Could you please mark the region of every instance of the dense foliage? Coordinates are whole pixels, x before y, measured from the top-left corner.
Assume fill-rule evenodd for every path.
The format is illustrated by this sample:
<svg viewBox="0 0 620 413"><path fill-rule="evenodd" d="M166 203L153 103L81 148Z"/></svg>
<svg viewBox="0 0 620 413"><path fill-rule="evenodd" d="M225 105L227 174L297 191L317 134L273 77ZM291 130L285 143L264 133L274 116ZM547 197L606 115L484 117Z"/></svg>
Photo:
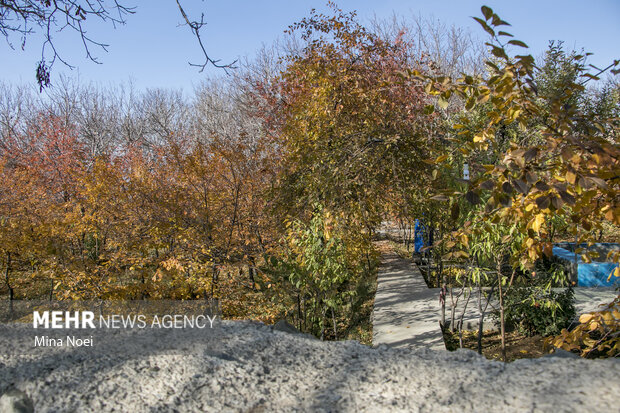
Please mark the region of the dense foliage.
<svg viewBox="0 0 620 413"><path fill-rule="evenodd" d="M568 328L573 321L575 314L573 299L574 291L570 288L562 292L556 292L552 290L543 290L532 288L518 288L506 297L505 310L505 320L508 325L518 329L522 333L529 336L536 335L546 336L559 334L564 329Z"/></svg>
<svg viewBox="0 0 620 413"><path fill-rule="evenodd" d="M598 87L587 87L609 68L590 73L585 54L565 51L561 43L552 43L540 64L530 55L510 53L528 47L501 29L508 24L486 6L477 20L491 37L485 70L456 61L451 66L400 26L393 30L364 28L354 15L332 6L332 16L314 12L289 28L291 44L254 62L229 79L203 85L192 98L157 90L142 94L74 88L70 83L40 101L19 90L5 89L1 95L0 200L0 255L4 268L4 289L11 298L96 299L220 299L226 316L255 317L270 321L286 317L300 329L324 338L346 338L369 299L378 259L371 238L382 221L398 221L407 237L416 218L421 221L427 243L433 238L441 242L425 253L434 257L433 275L444 300L456 284L498 301L503 337L506 321L531 333L556 334L571 320L571 292L556 294L549 288L568 285L565 272L551 260L553 242L561 238L577 242L593 242L620 232L620 149L618 144L620 89L614 78ZM586 321L603 320L577 330L601 336L592 348L613 349L608 340L618 340L616 312L594 314ZM578 347L581 339L563 330L564 340ZM485 313L480 299L480 329ZM607 257L620 263L620 252ZM463 180L465 164L472 176Z"/></svg>
<svg viewBox="0 0 620 413"><path fill-rule="evenodd" d="M435 198L452 200L454 218L460 215L459 207L453 207L458 200L467 201L474 212L461 220L456 230L444 241L451 250L447 258L474 259L479 267L479 249L486 250L479 240L490 239L489 253L495 254L498 297L503 350L505 355L504 343L506 300L517 278L533 270L537 260L552 255L553 238L560 229L571 236L575 242L593 242L604 229L606 223L617 228L620 221L619 189L620 154L617 117L619 102L613 93L602 99L598 97L588 100L585 86L588 81L599 80L598 74L610 69L617 74L618 60L605 69L590 73L585 63L586 55L568 54L552 43L544 65L539 67L531 55L509 54L508 47L526 49L526 45L501 29L510 25L487 7L482 7L483 18L475 18L492 38L487 44L493 57L487 63L489 70L488 76L470 76L466 74L458 78L428 76L412 70L410 75L427 81L427 91L437 96L439 107L447 107L451 98L463 101L465 112L458 113L450 119L453 146L446 151L440 151L433 161L441 171L457 169L464 160L469 164L473 175L465 188L448 187ZM607 258L614 262L620 262L620 253L612 252ZM542 292L536 291L528 299L535 300ZM620 268L616 269L610 276L620 276ZM584 251L584 258L587 262L592 258ZM475 278L477 270L469 271Z"/></svg>

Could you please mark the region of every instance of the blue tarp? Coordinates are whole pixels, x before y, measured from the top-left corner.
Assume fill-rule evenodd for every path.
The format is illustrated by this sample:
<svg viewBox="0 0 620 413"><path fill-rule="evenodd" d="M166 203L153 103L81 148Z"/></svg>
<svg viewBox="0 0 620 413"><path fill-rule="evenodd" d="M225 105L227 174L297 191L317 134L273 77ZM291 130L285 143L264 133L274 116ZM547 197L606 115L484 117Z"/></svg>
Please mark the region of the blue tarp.
<svg viewBox="0 0 620 413"><path fill-rule="evenodd" d="M577 270L578 286L583 287L611 287L620 285L620 279L612 276L608 281L609 276L618 265L619 264L608 262L596 262L586 263L581 259L581 255L577 253L576 265L577 263ZM555 246L553 248L553 255L573 263L575 262L575 253L563 248Z"/></svg>

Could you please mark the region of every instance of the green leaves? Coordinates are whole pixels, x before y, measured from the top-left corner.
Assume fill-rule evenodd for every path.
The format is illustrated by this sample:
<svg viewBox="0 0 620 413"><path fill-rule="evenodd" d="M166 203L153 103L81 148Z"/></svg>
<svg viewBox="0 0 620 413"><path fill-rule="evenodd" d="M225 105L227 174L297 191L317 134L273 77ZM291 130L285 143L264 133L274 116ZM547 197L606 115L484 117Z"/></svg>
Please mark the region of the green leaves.
<svg viewBox="0 0 620 413"><path fill-rule="evenodd" d="M493 16L493 11L490 7L486 6L482 6L481 9L481 11L484 16L486 20L490 20Z"/></svg>
<svg viewBox="0 0 620 413"><path fill-rule="evenodd" d="M468 191L465 195L465 198L470 204L475 205L479 204L481 202L480 198L478 194L472 191Z"/></svg>
<svg viewBox="0 0 620 413"><path fill-rule="evenodd" d="M545 336L558 334L570 325L575 316L573 293L572 289L568 289L562 292L556 292L542 286L516 289L506 296L505 315L507 323L516 327L524 334L531 336L536 334Z"/></svg>
<svg viewBox="0 0 620 413"><path fill-rule="evenodd" d="M358 286L357 281L363 270L361 264L364 255L367 263L372 253L368 250L369 246L363 239L352 237L345 226L339 226L331 214L321 204L314 204L312 216L309 223L293 219L286 236L286 242L282 257L275 261L271 260L271 267L264 270L272 276L273 286L270 290L272 294L280 294L282 301L299 304L303 299L303 307L297 307L296 312L304 312L308 331L320 337L323 327L324 317L328 309L333 309L336 313L345 311L344 303L356 294Z"/></svg>
<svg viewBox="0 0 620 413"><path fill-rule="evenodd" d="M472 96L468 98L466 102L465 107L466 110L472 110L476 103L476 98L475 100L474 96Z"/></svg>
<svg viewBox="0 0 620 413"><path fill-rule="evenodd" d="M490 26L496 27L504 25L511 26L508 22L504 21L495 13L493 11L490 7L486 6L482 6L481 11L486 21L486 22L481 19L474 17L475 20L479 22L486 31L493 36L495 36L494 32ZM510 35L504 32L499 32L505 35Z"/></svg>
<svg viewBox="0 0 620 413"><path fill-rule="evenodd" d="M503 59L508 60L508 57L504 48L487 43L487 45L489 45L491 49L491 53L495 56Z"/></svg>
<svg viewBox="0 0 620 413"><path fill-rule="evenodd" d="M479 18L475 17L473 17L474 20L478 22L487 33L494 37L495 35L495 31L483 20Z"/></svg>
<svg viewBox="0 0 620 413"><path fill-rule="evenodd" d="M511 40L507 42L509 44L525 48L529 48L529 46L523 42L518 40Z"/></svg>

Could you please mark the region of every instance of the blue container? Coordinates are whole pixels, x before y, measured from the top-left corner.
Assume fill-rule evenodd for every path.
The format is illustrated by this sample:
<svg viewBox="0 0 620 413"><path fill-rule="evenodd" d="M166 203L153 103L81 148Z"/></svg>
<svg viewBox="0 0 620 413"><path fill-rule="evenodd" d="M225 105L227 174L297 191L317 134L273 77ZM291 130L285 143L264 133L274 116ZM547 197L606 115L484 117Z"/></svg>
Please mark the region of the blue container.
<svg viewBox="0 0 620 413"><path fill-rule="evenodd" d="M414 251L417 253L421 251L421 250L424 246L423 235L424 229L421 223L418 219L415 219L414 234Z"/></svg>

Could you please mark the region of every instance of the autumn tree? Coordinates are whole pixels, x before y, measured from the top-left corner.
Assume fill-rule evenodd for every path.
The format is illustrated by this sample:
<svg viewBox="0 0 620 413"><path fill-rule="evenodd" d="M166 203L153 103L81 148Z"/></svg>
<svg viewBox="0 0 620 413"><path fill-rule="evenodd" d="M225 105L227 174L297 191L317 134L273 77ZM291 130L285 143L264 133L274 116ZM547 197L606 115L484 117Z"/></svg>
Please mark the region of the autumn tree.
<svg viewBox="0 0 620 413"><path fill-rule="evenodd" d="M537 258L553 255L548 222L558 216L565 216L570 224L570 231L578 243L591 242L604 221L616 226L620 224L620 211L618 203L618 177L620 153L616 139L618 127L616 120L605 113L588 112L575 102L575 97L583 92L587 81L598 80L600 73L610 69L616 74L617 61L605 68L591 74L583 63L585 55L564 55L564 66L571 71L555 85L546 89L545 80L550 72L541 72L531 55L509 55L507 47L528 48L523 42L512 39L512 35L502 30L508 24L487 7L482 7L483 18L475 18L492 38L487 44L494 58L488 62L489 73L487 77L464 76L456 79L427 77L429 91L445 101L454 94L464 101L467 111L485 104L484 123L474 123L467 115L459 116L452 126L457 136L465 138L465 145L457 150L464 156L486 151L497 144L507 125L516 125L521 132L530 134L530 139L509 141L505 152L496 163L474 166L475 173L466 190L448 190L444 193L451 198L464 197L473 204L484 204L477 219L517 228L513 236L508 233L504 242L518 241L519 248L512 256L512 264L525 270L532 269ZM445 169L453 159L455 152L436 158L436 163ZM465 225L456 235L470 236L476 227ZM607 258L618 263L620 255L616 253ZM463 254L467 254L467 245L460 244ZM588 252L584 251L584 259L589 260ZM508 283L506 275L501 283Z"/></svg>
<svg viewBox="0 0 620 413"><path fill-rule="evenodd" d="M218 95L206 89L190 105L183 102L176 93L156 90L141 94L119 90L86 89L68 83L52 88L49 101L33 99L27 94L7 93L2 108L2 160L6 186L3 191L4 245L10 253L10 262L4 253L4 291L13 291L18 297L91 298L184 298L213 297L227 299L226 294L243 295L243 284L256 275L258 261L272 239L271 224L265 212L265 192L273 180L274 150L261 133L261 121L244 114L227 94ZM231 268L246 267L248 276L229 278ZM237 297L226 309L241 314ZM44 286L28 279L48 281ZM19 103L17 112L11 102Z"/></svg>
<svg viewBox="0 0 620 413"><path fill-rule="evenodd" d="M281 77L281 108L282 128L281 137L287 156L281 183L280 205L286 210L285 215L301 218L306 206L318 202L339 215L342 219L362 227L376 223L379 218L388 189L400 186L399 193L403 194L413 181L423 177L426 169L422 161L434 139L426 133L429 129L423 110L425 102L422 89L417 82L400 82L400 72L409 67L411 57L406 55L406 47L397 40L392 43L385 42L362 27L355 19L355 15L335 10L334 17L315 14L293 26L292 30L299 31L308 44L301 54L290 56L288 66ZM416 169L420 170L418 174L407 173Z"/></svg>

